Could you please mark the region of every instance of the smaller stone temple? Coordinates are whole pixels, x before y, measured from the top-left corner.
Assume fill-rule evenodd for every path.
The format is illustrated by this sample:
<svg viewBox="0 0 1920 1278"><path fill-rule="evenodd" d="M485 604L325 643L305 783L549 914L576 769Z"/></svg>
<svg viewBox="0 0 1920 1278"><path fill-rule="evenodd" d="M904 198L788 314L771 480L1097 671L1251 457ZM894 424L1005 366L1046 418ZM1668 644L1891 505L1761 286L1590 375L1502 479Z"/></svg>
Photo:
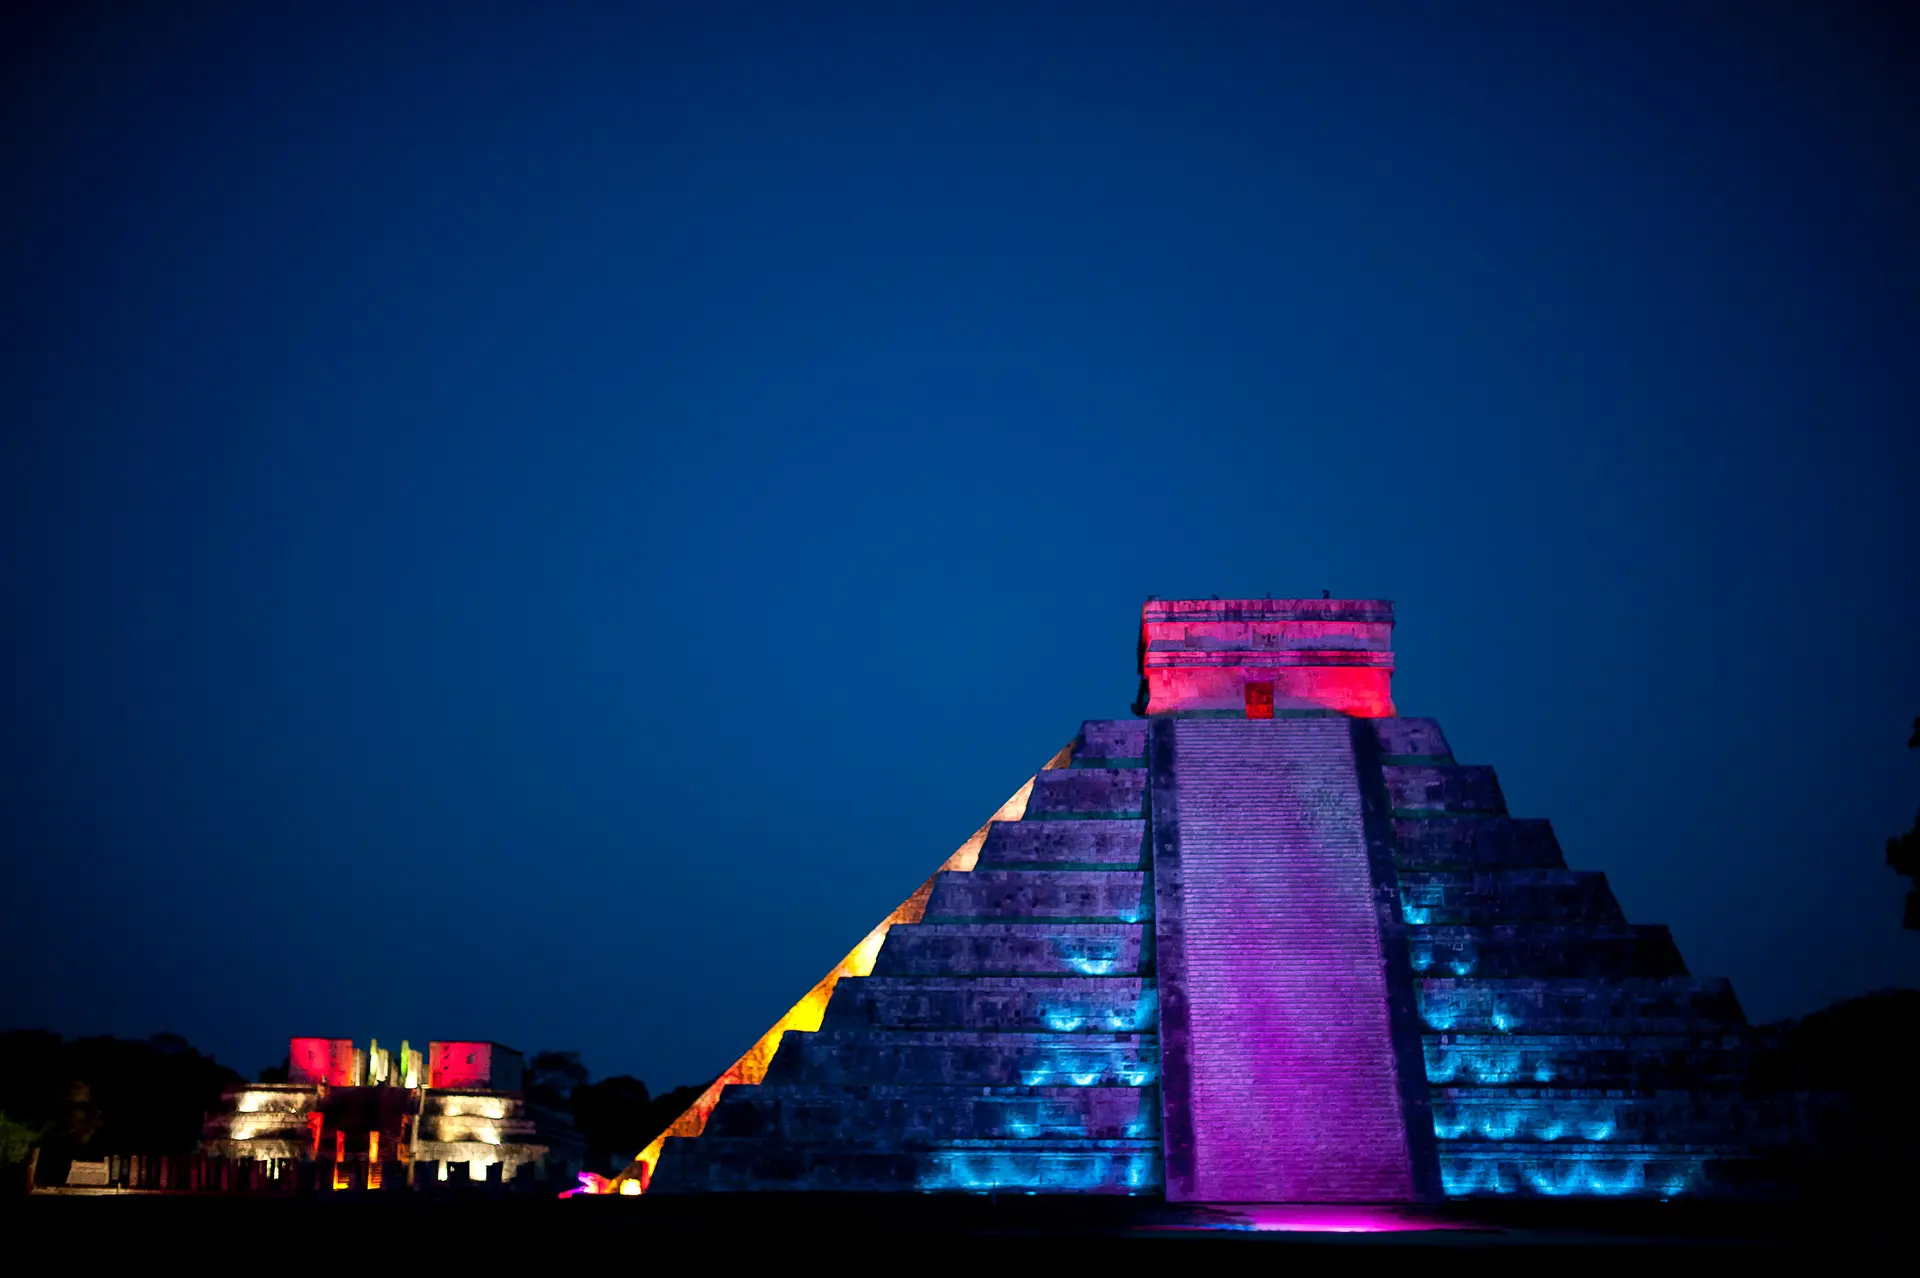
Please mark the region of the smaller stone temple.
<svg viewBox="0 0 1920 1278"><path fill-rule="evenodd" d="M584 1146L568 1115L529 1103L524 1088L524 1058L515 1049L484 1041L431 1041L424 1054L403 1041L396 1052L381 1048L375 1039L362 1049L349 1039L295 1037L289 1044L287 1081L246 1083L229 1089L205 1125L199 1152L211 1157L329 1164L333 1188L379 1188L436 1181L510 1182L521 1176L560 1180L573 1178L584 1159Z"/></svg>

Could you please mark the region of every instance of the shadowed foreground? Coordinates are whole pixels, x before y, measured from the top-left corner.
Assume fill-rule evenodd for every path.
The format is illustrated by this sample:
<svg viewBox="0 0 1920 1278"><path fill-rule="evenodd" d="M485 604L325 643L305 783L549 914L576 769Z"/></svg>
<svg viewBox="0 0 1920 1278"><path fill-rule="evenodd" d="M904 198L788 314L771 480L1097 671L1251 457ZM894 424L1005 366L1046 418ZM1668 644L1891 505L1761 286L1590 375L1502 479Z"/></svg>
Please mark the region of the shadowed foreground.
<svg viewBox="0 0 1920 1278"><path fill-rule="evenodd" d="M1085 1249L1177 1249L1278 1246L1295 1250L1409 1247L1496 1257L1593 1246L1700 1251L1844 1250L1887 1242L1897 1214L1857 1204L1835 1209L1748 1203L1518 1203L1428 1208L1203 1208L1140 1200L1063 1197L786 1195L681 1198L429 1201L338 1196L319 1200L260 1201L149 1197L36 1197L7 1204L17 1236L83 1241L87 1250L153 1255L156 1248L211 1247L233 1258L264 1254L259 1247L317 1247L342 1258L363 1246L393 1244L519 1256L607 1255L631 1247L669 1247L684 1264L692 1251L831 1246L853 1256L872 1246L908 1241L924 1255L985 1252L1013 1255L1058 1242Z"/></svg>

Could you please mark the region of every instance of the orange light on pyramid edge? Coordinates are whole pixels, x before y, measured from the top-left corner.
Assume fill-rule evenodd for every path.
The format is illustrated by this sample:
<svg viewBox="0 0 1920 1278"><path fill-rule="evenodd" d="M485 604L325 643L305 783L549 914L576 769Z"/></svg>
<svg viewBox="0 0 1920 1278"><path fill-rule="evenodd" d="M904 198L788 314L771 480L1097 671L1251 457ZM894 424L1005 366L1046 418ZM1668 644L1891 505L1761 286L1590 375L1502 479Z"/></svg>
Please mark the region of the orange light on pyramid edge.
<svg viewBox="0 0 1920 1278"><path fill-rule="evenodd" d="M602 1192L628 1194L645 1191L668 1137L698 1138L726 1087L735 1084L757 1084L763 1079L784 1035L790 1030L818 1031L837 982L844 976L869 976L888 931L893 925L919 923L940 872L972 872L993 822L1021 820L1035 780L1030 778L909 897L861 940L848 954L711 1085ZM1071 743L1051 758L1040 771L1067 767L1072 759Z"/></svg>

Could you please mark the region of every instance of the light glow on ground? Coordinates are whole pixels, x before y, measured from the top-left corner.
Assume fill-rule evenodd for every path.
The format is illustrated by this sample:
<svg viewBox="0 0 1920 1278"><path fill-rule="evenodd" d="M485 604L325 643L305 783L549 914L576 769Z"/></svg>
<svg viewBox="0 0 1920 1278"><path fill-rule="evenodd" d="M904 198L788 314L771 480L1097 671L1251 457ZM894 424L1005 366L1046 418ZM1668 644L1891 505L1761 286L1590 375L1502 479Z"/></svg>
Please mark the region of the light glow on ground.
<svg viewBox="0 0 1920 1278"><path fill-rule="evenodd" d="M1213 1204L1212 1210L1219 1217L1148 1227L1154 1229L1210 1231L1311 1233L1375 1233L1481 1229L1479 1225L1435 1217L1416 1208L1376 1205Z"/></svg>

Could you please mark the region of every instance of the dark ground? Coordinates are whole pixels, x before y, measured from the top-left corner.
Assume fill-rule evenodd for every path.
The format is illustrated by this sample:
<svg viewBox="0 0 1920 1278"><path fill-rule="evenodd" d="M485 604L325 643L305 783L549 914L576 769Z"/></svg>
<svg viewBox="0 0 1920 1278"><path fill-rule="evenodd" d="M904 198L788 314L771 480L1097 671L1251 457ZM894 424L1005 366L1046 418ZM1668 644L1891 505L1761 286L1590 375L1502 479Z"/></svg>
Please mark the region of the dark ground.
<svg viewBox="0 0 1920 1278"><path fill-rule="evenodd" d="M1621 1263L1663 1255L1754 1262L1898 1246L1906 1215L1897 1204L1814 1207L1773 1203L1492 1203L1431 1209L1413 1219L1439 1228L1367 1233L1254 1232L1228 1211L1174 1207L1151 1201L1013 1197L728 1196L708 1198L423 1201L410 1199L247 1200L131 1196L14 1198L4 1208L7 1235L21 1243L50 1244L79 1260L123 1251L132 1256L207 1248L239 1265L266 1255L292 1258L313 1247L339 1260L408 1254L389 1250L431 1244L421 1258L532 1259L577 1270L610 1263L691 1267L703 1256L762 1249L787 1253L797 1262L820 1247L888 1263L960 1256L1031 1256L1063 1246L1076 1256L1097 1253L1257 1259L1283 1249L1290 1262L1321 1256L1336 1263L1358 1251L1415 1248L1427 1254L1421 1263L1471 1258L1478 1269L1499 1268L1502 1259L1567 1261L1583 1249L1618 1249ZM1312 1209L1265 1209L1266 1223L1313 1223Z"/></svg>

